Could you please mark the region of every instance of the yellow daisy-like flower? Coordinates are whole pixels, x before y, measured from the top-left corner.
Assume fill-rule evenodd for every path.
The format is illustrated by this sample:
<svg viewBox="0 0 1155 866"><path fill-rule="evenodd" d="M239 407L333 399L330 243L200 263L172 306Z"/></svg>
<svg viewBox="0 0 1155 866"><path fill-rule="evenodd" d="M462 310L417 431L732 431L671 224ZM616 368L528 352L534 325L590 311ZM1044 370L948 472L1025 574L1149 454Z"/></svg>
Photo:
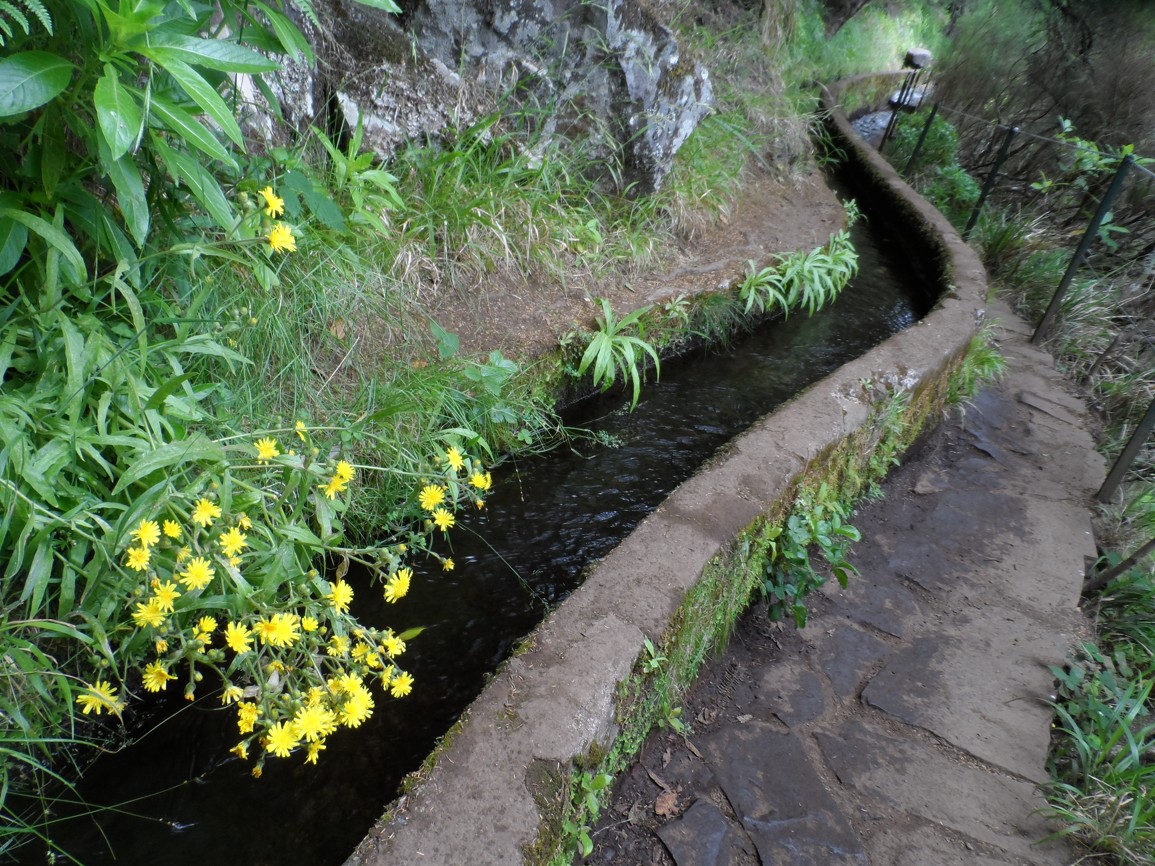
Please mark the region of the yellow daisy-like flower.
<svg viewBox="0 0 1155 866"><path fill-rule="evenodd" d="M446 459L452 469L456 472L461 470L464 465L464 460L459 450L455 447L450 447L447 452Z"/></svg>
<svg viewBox="0 0 1155 866"><path fill-rule="evenodd" d="M479 498L474 500L474 504L479 511L485 507L485 502Z"/></svg>
<svg viewBox="0 0 1155 866"><path fill-rule="evenodd" d="M132 619L138 628L143 628L147 626L158 629L165 620L165 613L158 604L157 599L154 597L149 599L147 603L137 603L136 608L132 615Z"/></svg>
<svg viewBox="0 0 1155 866"><path fill-rule="evenodd" d="M116 698L116 689L104 680L98 680L95 684L87 685L83 694L78 695L75 702L82 707L82 713L86 715L92 713L99 715L106 710L111 714L119 715L124 705Z"/></svg>
<svg viewBox="0 0 1155 866"><path fill-rule="evenodd" d="M400 569L390 577L384 588L384 597L387 602L393 603L406 595L409 589L412 573L411 569L406 567Z"/></svg>
<svg viewBox="0 0 1155 866"><path fill-rule="evenodd" d="M218 540L225 555L231 558L237 556L247 545L247 535L241 531L239 527L233 527L221 535Z"/></svg>
<svg viewBox="0 0 1155 866"><path fill-rule="evenodd" d="M236 653L240 654L250 650L252 641L252 630L242 623L230 622L227 627L225 633L225 639L226 645Z"/></svg>
<svg viewBox="0 0 1155 866"><path fill-rule="evenodd" d="M178 564L182 563L190 557L192 553L191 548L186 545L178 550L176 557L176 563Z"/></svg>
<svg viewBox="0 0 1155 866"><path fill-rule="evenodd" d="M256 441L255 445L257 452L257 458L259 463L266 463L280 455L278 444L272 437L266 437Z"/></svg>
<svg viewBox="0 0 1155 866"><path fill-rule="evenodd" d="M221 699L222 706L223 705L239 702L244 696L244 690L234 684L229 684L223 689Z"/></svg>
<svg viewBox="0 0 1155 866"><path fill-rule="evenodd" d="M277 647L289 647L299 638L298 625L295 615L284 613L278 613L267 619L260 620L256 623L255 632L263 644L270 644Z"/></svg>
<svg viewBox="0 0 1155 866"><path fill-rule="evenodd" d="M306 435L305 435L307 428L303 421L298 420L295 424L295 431L301 441L306 441Z"/></svg>
<svg viewBox="0 0 1155 866"><path fill-rule="evenodd" d="M299 744L300 739L297 735L292 722L279 722L268 729L265 741L265 746L267 751L278 757L288 757Z"/></svg>
<svg viewBox="0 0 1155 866"><path fill-rule="evenodd" d="M143 673L143 684L146 690L150 692L159 692L165 690L169 681L177 679L176 677L168 672L160 661L155 661L147 665Z"/></svg>
<svg viewBox="0 0 1155 866"><path fill-rule="evenodd" d="M353 590L351 586L343 580L339 579L331 585L329 593L327 595L331 607L339 613L346 612L353 597Z"/></svg>
<svg viewBox="0 0 1155 866"><path fill-rule="evenodd" d="M437 527L446 532L455 525L455 518L453 514L445 509L439 507L434 509L432 514L433 520Z"/></svg>
<svg viewBox="0 0 1155 866"><path fill-rule="evenodd" d="M243 760L248 760L248 748L246 742L241 742L228 751Z"/></svg>
<svg viewBox="0 0 1155 866"><path fill-rule="evenodd" d="M167 653L169 646L167 640L161 639L157 639L154 645L156 653L160 655Z"/></svg>
<svg viewBox="0 0 1155 866"><path fill-rule="evenodd" d="M311 616L303 616L300 623L302 631L309 633L317 630L319 626L319 623L317 619Z"/></svg>
<svg viewBox="0 0 1155 866"><path fill-rule="evenodd" d="M423 509L432 512L445 500L445 492L444 488L434 485L426 485L419 493L419 503Z"/></svg>
<svg viewBox="0 0 1155 866"><path fill-rule="evenodd" d="M323 739L336 730L338 723L336 713L321 704L312 704L297 711L292 720L294 731L298 738L310 742L315 742Z"/></svg>
<svg viewBox="0 0 1155 866"><path fill-rule="evenodd" d="M443 570L447 572L453 571L455 567L455 564L452 558L447 558L443 560L442 565Z"/></svg>
<svg viewBox="0 0 1155 866"><path fill-rule="evenodd" d="M352 464L344 460L339 460L336 466L334 477L339 478L346 482L351 482L355 475L355 469Z"/></svg>
<svg viewBox="0 0 1155 866"><path fill-rule="evenodd" d="M207 527L211 525L213 521L221 516L222 512L220 506L205 498L201 498L197 503L192 514L192 521L203 527Z"/></svg>
<svg viewBox="0 0 1155 866"><path fill-rule="evenodd" d="M181 536L182 532L181 526L175 521L166 519L163 524L163 534L170 539L179 540Z"/></svg>
<svg viewBox="0 0 1155 866"><path fill-rule="evenodd" d="M263 774L263 767L261 764L257 764L252 768L251 772L251 776L256 779L260 779Z"/></svg>
<svg viewBox="0 0 1155 866"><path fill-rule="evenodd" d="M184 572L177 575L182 584L194 591L203 589L212 581L215 575L215 570L204 557L194 557L189 562Z"/></svg>
<svg viewBox="0 0 1155 866"><path fill-rule="evenodd" d="M348 481L344 480L335 474L332 479L322 488L325 496L331 500L335 499L337 495L345 490L348 486Z"/></svg>
<svg viewBox="0 0 1155 866"><path fill-rule="evenodd" d="M492 480L491 473L487 472L483 473L475 472L470 476L470 484L476 488L484 491L489 490L492 484Z"/></svg>
<svg viewBox="0 0 1155 866"><path fill-rule="evenodd" d="M335 658L347 656L349 652L349 643L348 638L342 635L334 635L330 640L326 650L326 654Z"/></svg>
<svg viewBox="0 0 1155 866"><path fill-rule="evenodd" d="M160 529L159 525L156 521L147 519L142 519L138 525L130 534L138 543L141 548L147 549L157 543L160 538Z"/></svg>
<svg viewBox="0 0 1155 866"><path fill-rule="evenodd" d="M172 582L166 582L162 583L158 581L155 587L155 592L153 599L161 611L165 613L171 613L174 608L174 601L181 596L177 588L176 584Z"/></svg>
<svg viewBox="0 0 1155 866"><path fill-rule="evenodd" d="M309 744L305 760L308 763L316 765L321 751L323 751L326 747L324 741L318 741Z"/></svg>
<svg viewBox="0 0 1155 866"><path fill-rule="evenodd" d="M383 645L384 651L391 657L395 657L404 653L406 648L405 642L395 635L391 634L385 638Z"/></svg>
<svg viewBox="0 0 1155 866"><path fill-rule="evenodd" d="M264 213L271 218L276 218L282 215L284 211L284 200L275 193L271 185L257 192L264 199L265 205Z"/></svg>
<svg viewBox="0 0 1155 866"><path fill-rule="evenodd" d="M202 633L210 635L215 632L218 626L217 620L210 616L203 616L198 621L197 626L197 630Z"/></svg>
<svg viewBox="0 0 1155 866"><path fill-rule="evenodd" d="M390 686L390 690L393 697L400 698L408 695L411 691L414 680L410 674L403 672L392 679Z"/></svg>
<svg viewBox="0 0 1155 866"><path fill-rule="evenodd" d="M339 709L339 718L342 725L351 728L357 728L372 715L374 704L371 693L362 685L358 684L356 688L349 691L349 697L341 705Z"/></svg>
<svg viewBox="0 0 1155 866"><path fill-rule="evenodd" d="M150 561L150 550L146 547L130 547L127 551L126 567L136 571L143 571L147 569Z"/></svg>
<svg viewBox="0 0 1155 866"><path fill-rule="evenodd" d="M239 732L243 734L252 732L256 722L260 714L260 708L255 704L246 702L238 703L238 724Z"/></svg>
<svg viewBox="0 0 1155 866"><path fill-rule="evenodd" d="M276 252L292 252L296 251L296 242L294 237L290 228L282 222L278 222L270 231L267 238L271 251Z"/></svg>

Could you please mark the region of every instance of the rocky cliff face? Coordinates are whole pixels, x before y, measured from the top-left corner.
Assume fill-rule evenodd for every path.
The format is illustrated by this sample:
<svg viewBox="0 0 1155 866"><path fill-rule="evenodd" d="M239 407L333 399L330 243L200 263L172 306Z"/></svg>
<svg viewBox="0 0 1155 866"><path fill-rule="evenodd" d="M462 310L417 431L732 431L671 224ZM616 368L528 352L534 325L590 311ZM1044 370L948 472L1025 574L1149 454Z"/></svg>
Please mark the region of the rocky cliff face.
<svg viewBox="0 0 1155 866"><path fill-rule="evenodd" d="M545 138L564 136L608 166L621 188L647 192L658 187L671 167L673 156L711 106L712 94L707 71L695 61L684 58L672 32L639 0L415 0L397 17L346 0L316 0L321 29L301 22L318 55L315 68L289 62L272 87L281 102L285 125L274 123L268 115L254 115L249 126L268 141L319 122L363 123L366 146L387 157L406 141L469 125L502 105L531 112Z"/></svg>

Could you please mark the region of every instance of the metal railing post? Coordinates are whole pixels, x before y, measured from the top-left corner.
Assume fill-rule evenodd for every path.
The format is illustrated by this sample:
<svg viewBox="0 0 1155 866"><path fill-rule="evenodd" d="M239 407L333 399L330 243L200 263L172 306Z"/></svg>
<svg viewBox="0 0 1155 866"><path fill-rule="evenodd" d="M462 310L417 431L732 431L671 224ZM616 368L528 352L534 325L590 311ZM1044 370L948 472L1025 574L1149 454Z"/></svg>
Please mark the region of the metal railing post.
<svg viewBox="0 0 1155 866"><path fill-rule="evenodd" d="M902 171L902 176L907 177L920 153L934 120L937 115L939 104L935 102L930 111L929 115L912 152L905 166Z"/></svg>
<svg viewBox="0 0 1155 866"><path fill-rule="evenodd" d="M1132 462L1147 440L1155 426L1155 400L1153 400L1144 417L1129 440L1095 497L1099 502L1108 503L1121 483Z"/></svg>
<svg viewBox="0 0 1155 866"><path fill-rule="evenodd" d="M897 125L897 118L907 99L914 89L914 84L922 69L915 69L908 73L900 89L898 100L883 134L878 146L878 152L881 153Z"/></svg>
<svg viewBox="0 0 1155 866"><path fill-rule="evenodd" d="M1099 229L1133 162L1132 156L1128 154L1120 164L1101 202L1098 210L1088 225L1061 281L1030 341L1035 344L1040 341L1049 327L1061 304L1062 299L1069 287L1080 264L1098 233Z"/></svg>
<svg viewBox="0 0 1155 866"><path fill-rule="evenodd" d="M993 165L985 181L977 201L971 213L965 228L962 233L963 241L968 240L970 234L977 222L986 200L993 188L999 171L1007 157L1011 143L1020 130L1016 127L1006 128L1006 133ZM1000 125L999 129L1004 129Z"/></svg>

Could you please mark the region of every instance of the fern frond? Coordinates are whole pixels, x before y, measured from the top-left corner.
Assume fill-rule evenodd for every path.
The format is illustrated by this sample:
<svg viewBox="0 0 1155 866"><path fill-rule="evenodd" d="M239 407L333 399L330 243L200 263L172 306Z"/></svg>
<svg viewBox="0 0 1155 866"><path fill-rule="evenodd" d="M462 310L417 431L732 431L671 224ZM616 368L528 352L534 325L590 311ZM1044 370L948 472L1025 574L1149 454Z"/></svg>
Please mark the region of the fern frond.
<svg viewBox="0 0 1155 866"><path fill-rule="evenodd" d="M6 45L8 41L17 34L11 23L17 23L25 35L30 35L32 31L32 22L21 6L30 11L50 35L53 31L53 24L51 16L47 8L43 5L42 0L17 0L18 5L7 0L0 0L0 46Z"/></svg>
<svg viewBox="0 0 1155 866"><path fill-rule="evenodd" d="M319 32L324 32L311 1L312 0L292 0L293 3L302 14L313 26Z"/></svg>
<svg viewBox="0 0 1155 866"><path fill-rule="evenodd" d="M52 35L54 31L53 21L50 12L41 0L22 0L25 6L34 14L48 34Z"/></svg>

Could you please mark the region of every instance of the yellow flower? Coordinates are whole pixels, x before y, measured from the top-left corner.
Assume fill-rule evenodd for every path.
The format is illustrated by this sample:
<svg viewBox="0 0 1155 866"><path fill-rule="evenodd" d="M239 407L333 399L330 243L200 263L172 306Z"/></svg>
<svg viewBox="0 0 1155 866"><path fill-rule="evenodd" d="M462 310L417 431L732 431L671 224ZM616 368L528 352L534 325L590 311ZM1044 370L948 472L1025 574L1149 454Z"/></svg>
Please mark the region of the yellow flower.
<svg viewBox="0 0 1155 866"><path fill-rule="evenodd" d="M81 706L83 714L94 713L99 716L105 709L111 714L118 715L123 708L123 703L116 699L116 689L104 680L98 680L95 684L86 686L85 693L79 695L75 702Z"/></svg>
<svg viewBox="0 0 1155 866"><path fill-rule="evenodd" d="M452 558L447 558L443 560L442 565L443 570L447 572L454 570L455 564Z"/></svg>
<svg viewBox="0 0 1155 866"><path fill-rule="evenodd" d="M305 760L308 763L316 764L321 751L323 751L326 747L323 741L318 741L316 742L310 743Z"/></svg>
<svg viewBox="0 0 1155 866"><path fill-rule="evenodd" d="M149 519L142 519L136 528L130 534L137 541L141 548L147 549L157 543L160 538L160 528L157 522Z"/></svg>
<svg viewBox="0 0 1155 866"><path fill-rule="evenodd" d="M489 490L492 483L491 473L487 472L483 474L479 472L475 472L471 475L470 482L471 485L480 490Z"/></svg>
<svg viewBox="0 0 1155 866"><path fill-rule="evenodd" d="M419 502L422 508L428 511L433 511L444 501L445 495L445 491L442 487L434 485L427 485L419 493Z"/></svg>
<svg viewBox="0 0 1155 866"><path fill-rule="evenodd" d="M323 492L326 497L331 500L335 499L336 495L344 491L348 485L348 481L344 480L335 474L332 479L323 487Z"/></svg>
<svg viewBox="0 0 1155 866"><path fill-rule="evenodd" d="M146 690L153 692L158 692L166 689L168 681L177 679L168 672L160 661L155 661L147 665L143 673L143 684Z"/></svg>
<svg viewBox="0 0 1155 866"><path fill-rule="evenodd" d="M259 463L266 463L271 459L275 458L280 455L277 442L272 437L266 437L256 441L255 445L257 452L257 458Z"/></svg>
<svg viewBox="0 0 1155 866"><path fill-rule="evenodd" d="M162 583L158 582L155 588L155 594L153 598L158 608L165 613L171 613L174 608L174 603L176 599L180 597L176 584L171 582Z"/></svg>
<svg viewBox="0 0 1155 866"><path fill-rule="evenodd" d="M289 647L299 638L297 619L294 615L285 613L277 613L270 618L260 620L256 623L255 632L263 644L270 644L277 647Z"/></svg>
<svg viewBox="0 0 1155 866"><path fill-rule="evenodd" d="M346 482L350 482L354 478L355 472L355 468L348 461L340 460L336 466L334 477Z"/></svg>
<svg viewBox="0 0 1155 866"><path fill-rule="evenodd" d="M258 194L264 199L265 205L265 214L271 218L276 218L283 214L284 210L284 202L282 198L276 195L271 185L259 190Z"/></svg>
<svg viewBox="0 0 1155 866"><path fill-rule="evenodd" d="M266 750L278 757L288 757L292 751L299 745L299 738L296 734L292 723L280 722L269 728L265 741Z"/></svg>
<svg viewBox="0 0 1155 866"><path fill-rule="evenodd" d="M169 646L167 640L161 639L157 639L154 644L156 653L159 655L165 654L168 650Z"/></svg>
<svg viewBox="0 0 1155 866"><path fill-rule="evenodd" d="M330 591L327 595L331 607L339 613L346 612L353 597L353 588L343 580L340 579L331 585Z"/></svg>
<svg viewBox="0 0 1155 866"><path fill-rule="evenodd" d="M374 704L372 696L364 686L358 683L356 687L348 691L349 697L341 705L339 709L339 716L341 724L351 728L357 728L372 715Z"/></svg>
<svg viewBox="0 0 1155 866"><path fill-rule="evenodd" d="M439 507L433 510L433 521L442 531L446 531L455 525L455 518L453 514L443 508Z"/></svg>
<svg viewBox="0 0 1155 866"><path fill-rule="evenodd" d="M251 529L252 525L251 519L246 514L242 513L237 516L237 525L240 529L247 530Z"/></svg>
<svg viewBox="0 0 1155 866"><path fill-rule="evenodd" d="M245 625L241 623L230 622L226 628L225 637L226 645L236 653L239 654L246 652L251 648L252 636L252 631Z"/></svg>
<svg viewBox="0 0 1155 866"><path fill-rule="evenodd" d="M238 686L230 684L223 689L221 699L222 705L239 702L244 696L244 691Z"/></svg>
<svg viewBox="0 0 1155 866"><path fill-rule="evenodd" d="M409 694L412 690L413 680L412 676L405 671L392 679L391 684L391 693L393 697L400 698Z"/></svg>
<svg viewBox="0 0 1155 866"><path fill-rule="evenodd" d="M247 545L247 537L245 533L241 532L239 527L233 527L221 535L218 540L225 555L231 558L237 556Z"/></svg>
<svg viewBox="0 0 1155 866"><path fill-rule="evenodd" d="M260 714L260 708L255 704L246 702L238 703L238 724L239 732L243 734L253 732L255 723Z"/></svg>
<svg viewBox="0 0 1155 866"><path fill-rule="evenodd" d="M330 709L319 704L312 704L297 711L292 721L294 732L299 739L303 739L308 742L313 742L323 739L337 729L337 717Z"/></svg>
<svg viewBox="0 0 1155 866"><path fill-rule="evenodd" d="M166 519L163 524L163 532L166 537L176 540L180 538L182 530L179 524L175 521Z"/></svg>
<svg viewBox="0 0 1155 866"><path fill-rule="evenodd" d="M295 424L295 431L301 441L306 441L306 437L305 435L307 428L303 421L298 420Z"/></svg>
<svg viewBox="0 0 1155 866"><path fill-rule="evenodd" d="M251 772L251 776L256 779L262 778L263 771L263 767L261 764L257 764L252 768Z"/></svg>
<svg viewBox="0 0 1155 866"><path fill-rule="evenodd" d="M385 637L383 648L385 652L391 657L395 657L404 653L406 646L403 640L395 635L391 634Z"/></svg>
<svg viewBox="0 0 1155 866"><path fill-rule="evenodd" d="M143 571L148 568L150 557L150 550L146 547L130 547L127 551L127 557L126 566L132 570Z"/></svg>
<svg viewBox="0 0 1155 866"><path fill-rule="evenodd" d="M176 561L178 565L188 559L191 555L191 548L186 546L179 549L176 555Z"/></svg>
<svg viewBox="0 0 1155 866"><path fill-rule="evenodd" d="M348 638L342 635L334 635L330 640L325 652L332 657L342 657L348 655L349 651L349 643Z"/></svg>
<svg viewBox="0 0 1155 866"><path fill-rule="evenodd" d="M178 575L179 580L187 587L194 591L202 589L212 581L215 575L215 571L204 557L193 557L183 572Z"/></svg>
<svg viewBox="0 0 1155 866"><path fill-rule="evenodd" d="M407 568L401 568L393 575L389 579L384 589L384 597L387 602L393 603L406 595L409 589L412 573L411 569Z"/></svg>
<svg viewBox="0 0 1155 866"><path fill-rule="evenodd" d="M247 760L248 756L248 752L247 743L242 741L228 751L235 755L242 760Z"/></svg>
<svg viewBox="0 0 1155 866"><path fill-rule="evenodd" d="M213 521L221 516L222 512L220 507L208 499L202 498L197 502L192 515L192 521L203 527L207 527L211 525Z"/></svg>
<svg viewBox="0 0 1155 866"><path fill-rule="evenodd" d="M460 471L464 465L464 460L457 448L452 447L447 450L446 459L447 461L455 472Z"/></svg>
<svg viewBox="0 0 1155 866"><path fill-rule="evenodd" d="M158 628L164 622L165 614L154 597L149 599L148 603L137 603L136 609L131 616L139 629L147 626Z"/></svg>
<svg viewBox="0 0 1155 866"><path fill-rule="evenodd" d="M319 626L317 619L311 616L304 616L301 620L301 629L305 632L310 633L317 630Z"/></svg>
<svg viewBox="0 0 1155 866"><path fill-rule="evenodd" d="M485 502L479 498L474 500L475 507L480 510L484 508Z"/></svg>
<svg viewBox="0 0 1155 866"><path fill-rule="evenodd" d="M218 624L216 619L210 616L202 616L197 623L197 631L210 635L217 629Z"/></svg>
<svg viewBox="0 0 1155 866"><path fill-rule="evenodd" d="M238 556L232 556L228 558L228 562L231 567L238 570L243 560Z"/></svg>
<svg viewBox="0 0 1155 866"><path fill-rule="evenodd" d="M296 251L296 242L294 237L290 228L282 222L278 222L270 231L267 238L271 251L276 252L292 252Z"/></svg>

